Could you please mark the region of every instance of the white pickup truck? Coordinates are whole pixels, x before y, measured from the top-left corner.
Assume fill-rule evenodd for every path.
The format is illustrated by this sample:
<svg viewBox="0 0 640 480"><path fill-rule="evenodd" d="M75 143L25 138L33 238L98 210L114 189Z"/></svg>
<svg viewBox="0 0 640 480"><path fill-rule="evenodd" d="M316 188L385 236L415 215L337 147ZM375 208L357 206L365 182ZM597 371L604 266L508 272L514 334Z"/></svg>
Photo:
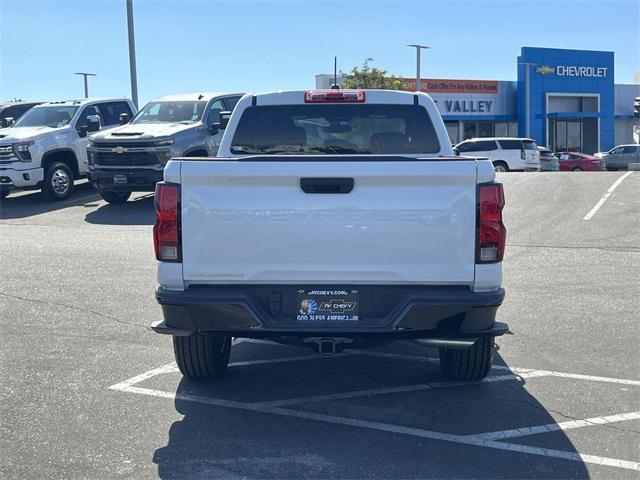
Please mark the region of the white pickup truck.
<svg viewBox="0 0 640 480"><path fill-rule="evenodd" d="M86 175L88 170L87 144L92 133L113 128L119 125L122 113L130 118L137 111L132 101L124 98L114 99L88 99L47 102L30 108L11 128L3 129L0 133L0 198L4 198L11 190L39 187L49 200L63 200L70 196L74 187L74 180Z"/></svg>
<svg viewBox="0 0 640 480"><path fill-rule="evenodd" d="M180 158L169 160L154 196L157 214L154 236L159 286L155 293L165 318L151 325L155 332L172 335L176 361L182 374L193 379L218 376L227 368L232 337L262 338L293 345L307 345L321 354L333 354L345 349L378 346L397 339L413 339L426 346L439 348L443 374L455 380L477 380L486 376L491 367L494 338L507 332L507 325L494 320L503 298L502 265L506 233L502 222L503 190L488 159L454 156L442 120L431 98L427 94L374 90L313 90L244 95L229 118L219 126L226 129L216 158Z"/></svg>

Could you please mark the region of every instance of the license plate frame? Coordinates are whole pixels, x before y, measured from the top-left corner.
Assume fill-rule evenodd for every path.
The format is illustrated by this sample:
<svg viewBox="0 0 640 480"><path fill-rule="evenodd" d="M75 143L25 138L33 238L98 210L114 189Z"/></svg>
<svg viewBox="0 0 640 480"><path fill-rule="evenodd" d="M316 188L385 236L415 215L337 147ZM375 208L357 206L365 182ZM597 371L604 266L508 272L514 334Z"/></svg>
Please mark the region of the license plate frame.
<svg viewBox="0 0 640 480"><path fill-rule="evenodd" d="M310 321L351 322L356 322L360 320L360 307L359 290L350 288L335 288L317 287L315 288L299 288L296 292L296 320L303 322Z"/></svg>

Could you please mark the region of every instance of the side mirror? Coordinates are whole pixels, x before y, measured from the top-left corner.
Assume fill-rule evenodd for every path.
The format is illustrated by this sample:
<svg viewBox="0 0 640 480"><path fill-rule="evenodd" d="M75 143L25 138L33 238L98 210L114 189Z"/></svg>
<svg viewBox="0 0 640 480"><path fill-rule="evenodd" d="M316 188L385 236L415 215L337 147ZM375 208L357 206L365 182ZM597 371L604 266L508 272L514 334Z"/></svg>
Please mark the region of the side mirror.
<svg viewBox="0 0 640 480"><path fill-rule="evenodd" d="M219 114L219 122L214 123L210 124L208 128L210 133L213 135L218 134L219 130L223 130L227 127L232 112L228 111L221 111Z"/></svg>
<svg viewBox="0 0 640 480"><path fill-rule="evenodd" d="M100 118L99 115L89 115L87 118L87 132L96 132L100 130L101 124Z"/></svg>
<svg viewBox="0 0 640 480"><path fill-rule="evenodd" d="M229 122L232 112L230 111L224 111L220 112L220 129L226 129L227 126Z"/></svg>
<svg viewBox="0 0 640 480"><path fill-rule="evenodd" d="M460 151L459 149L454 147L453 150L455 156L460 156Z"/></svg>
<svg viewBox="0 0 640 480"><path fill-rule="evenodd" d="M122 125L126 124L130 121L129 114L127 113L121 113L119 116L119 121L120 125Z"/></svg>
<svg viewBox="0 0 640 480"><path fill-rule="evenodd" d="M7 117L2 119L2 127L4 128L8 128L12 126L15 122L15 119L12 117Z"/></svg>
<svg viewBox="0 0 640 480"><path fill-rule="evenodd" d="M87 136L88 127L86 126L79 126L78 131L78 133L79 137L83 138Z"/></svg>

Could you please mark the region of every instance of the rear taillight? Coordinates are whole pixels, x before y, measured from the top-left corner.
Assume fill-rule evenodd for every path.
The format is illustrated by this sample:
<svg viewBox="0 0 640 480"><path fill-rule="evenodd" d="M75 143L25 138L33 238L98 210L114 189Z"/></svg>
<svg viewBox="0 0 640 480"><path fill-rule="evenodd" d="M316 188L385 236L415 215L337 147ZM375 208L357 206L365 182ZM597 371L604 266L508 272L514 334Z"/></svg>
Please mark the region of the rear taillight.
<svg viewBox="0 0 640 480"><path fill-rule="evenodd" d="M366 98L365 91L361 90L311 90L309 91L305 91L304 96L304 103L364 103Z"/></svg>
<svg viewBox="0 0 640 480"><path fill-rule="evenodd" d="M153 230L154 246L157 260L171 262L180 262L182 254L181 250L180 221L180 194L179 185L166 183L158 183L156 186L154 204L156 211L156 222Z"/></svg>
<svg viewBox="0 0 640 480"><path fill-rule="evenodd" d="M502 261L504 253L506 237L506 230L502 220L502 212L504 205L504 196L502 184L493 183L479 186L478 199L478 213L477 234L476 263L493 263Z"/></svg>

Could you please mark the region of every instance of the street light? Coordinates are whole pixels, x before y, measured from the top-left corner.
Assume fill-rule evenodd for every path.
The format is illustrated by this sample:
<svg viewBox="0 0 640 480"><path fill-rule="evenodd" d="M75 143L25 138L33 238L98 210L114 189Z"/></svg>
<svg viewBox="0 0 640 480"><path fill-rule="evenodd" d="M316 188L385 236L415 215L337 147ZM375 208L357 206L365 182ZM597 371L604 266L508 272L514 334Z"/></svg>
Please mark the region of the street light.
<svg viewBox="0 0 640 480"><path fill-rule="evenodd" d="M75 72L74 74L78 75L82 75L84 78L84 94L85 98L88 98L88 82L87 77L90 76L95 76L97 75L93 73L79 72Z"/></svg>
<svg viewBox="0 0 640 480"><path fill-rule="evenodd" d="M414 44L409 44L408 47L416 48L416 91L420 91L421 85L420 69L421 59L421 49L429 49L430 47L424 45Z"/></svg>
<svg viewBox="0 0 640 480"><path fill-rule="evenodd" d="M132 100L137 109L138 107L138 102L137 79L136 66L135 47L134 30L133 7L132 0L126 0L128 32L129 56Z"/></svg>

